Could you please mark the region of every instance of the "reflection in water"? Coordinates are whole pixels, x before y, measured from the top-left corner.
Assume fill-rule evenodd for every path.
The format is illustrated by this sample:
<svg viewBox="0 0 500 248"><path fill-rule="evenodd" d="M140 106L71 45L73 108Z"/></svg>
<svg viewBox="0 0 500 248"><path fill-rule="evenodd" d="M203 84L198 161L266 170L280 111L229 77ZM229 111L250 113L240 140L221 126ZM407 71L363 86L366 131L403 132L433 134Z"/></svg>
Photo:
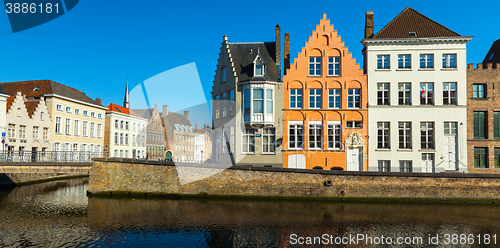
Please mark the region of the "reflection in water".
<svg viewBox="0 0 500 248"><path fill-rule="evenodd" d="M0 247L120 247L124 246L137 247L290 247L290 235L313 237L325 234L336 236L346 236L360 234L376 237L384 236L399 237L423 237L423 247L428 246L429 234L442 237L446 234L493 234L500 229L500 208L496 205L378 204L355 203L307 202L275 201L201 200L135 199L86 197L88 179L75 179L21 187L6 191L0 191Z"/></svg>

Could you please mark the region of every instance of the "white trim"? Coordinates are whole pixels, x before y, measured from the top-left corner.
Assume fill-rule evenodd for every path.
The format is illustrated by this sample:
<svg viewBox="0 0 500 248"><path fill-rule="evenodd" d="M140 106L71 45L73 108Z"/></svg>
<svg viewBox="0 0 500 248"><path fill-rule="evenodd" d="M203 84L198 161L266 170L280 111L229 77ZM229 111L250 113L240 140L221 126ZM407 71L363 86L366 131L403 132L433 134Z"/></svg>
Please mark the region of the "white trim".
<svg viewBox="0 0 500 248"><path fill-rule="evenodd" d="M304 122L302 121L289 121L288 124L291 125L303 125Z"/></svg>
<svg viewBox="0 0 500 248"><path fill-rule="evenodd" d="M322 125L322 121L309 121L308 124L311 125Z"/></svg>
<svg viewBox="0 0 500 248"><path fill-rule="evenodd" d="M328 121L327 124L330 125L340 125L341 123L341 121Z"/></svg>
<svg viewBox="0 0 500 248"><path fill-rule="evenodd" d="M103 106L96 105L89 103L74 99L70 98L55 94L47 94L43 96L46 97L57 97L62 99L71 101L76 102L80 104L81 104L97 108L101 109L106 110L107 108ZM53 101L55 100L49 99L47 99L47 101L51 100Z"/></svg>

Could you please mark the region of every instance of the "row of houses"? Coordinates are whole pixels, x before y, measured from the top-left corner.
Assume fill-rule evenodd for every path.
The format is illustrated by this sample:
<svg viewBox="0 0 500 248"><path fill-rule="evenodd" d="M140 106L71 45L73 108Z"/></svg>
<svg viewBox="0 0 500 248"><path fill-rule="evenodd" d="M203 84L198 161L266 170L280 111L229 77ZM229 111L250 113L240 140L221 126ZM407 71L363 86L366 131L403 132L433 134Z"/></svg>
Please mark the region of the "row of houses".
<svg viewBox="0 0 500 248"><path fill-rule="evenodd" d="M128 85L127 80L124 101L122 105L112 103L105 107L102 103L102 99L91 99L84 92L50 80L35 80L18 82L0 83L0 129L2 144L0 151L0 160L5 161L90 161L94 157L134 158L188 162L205 162L210 155L210 149L206 149L205 142L210 143L210 129L206 126L198 130L198 123L194 131L189 120L189 115L187 111L182 115L176 113L168 112L168 105L163 105L163 112L159 112L157 106L152 109L130 109ZM200 147L200 140L204 144Z"/></svg>
<svg viewBox="0 0 500 248"><path fill-rule="evenodd" d="M363 68L358 65L325 13L295 58L290 62L289 33L284 34L284 64L281 63L281 28L276 26L274 42L230 43L227 36L223 37L213 88L213 158L216 163L228 163L231 159L237 164L245 164L293 168L360 171L411 172L500 172L500 115L495 84L500 81L500 41L495 43L483 62L476 67L466 64L466 44L474 37L461 35L408 7L378 32L374 32L374 16L372 11L366 12L363 45Z"/></svg>

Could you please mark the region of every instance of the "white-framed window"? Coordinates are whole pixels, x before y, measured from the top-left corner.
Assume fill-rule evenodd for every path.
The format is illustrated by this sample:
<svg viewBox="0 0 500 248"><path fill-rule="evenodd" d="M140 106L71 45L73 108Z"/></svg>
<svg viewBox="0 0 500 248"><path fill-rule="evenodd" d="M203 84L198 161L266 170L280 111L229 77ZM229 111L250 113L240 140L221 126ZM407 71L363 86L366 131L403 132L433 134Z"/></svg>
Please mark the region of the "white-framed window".
<svg viewBox="0 0 500 248"><path fill-rule="evenodd" d="M129 134L125 134L125 145L127 145L128 147L129 143Z"/></svg>
<svg viewBox="0 0 500 248"><path fill-rule="evenodd" d="M412 147L412 142L411 137L412 139L411 130L411 122L400 122L398 123L399 133L399 149L411 149Z"/></svg>
<svg viewBox="0 0 500 248"><path fill-rule="evenodd" d="M328 57L328 76L340 76L340 57L336 56L334 57Z"/></svg>
<svg viewBox="0 0 500 248"><path fill-rule="evenodd" d="M455 105L457 104L456 99L456 90L457 84L454 82L446 82L444 83L443 84L443 105Z"/></svg>
<svg viewBox="0 0 500 248"><path fill-rule="evenodd" d="M426 83L420 83L420 105L432 105L434 104L433 97L434 96L433 91L433 83L429 82L424 82Z"/></svg>
<svg viewBox="0 0 500 248"><path fill-rule="evenodd" d="M115 129L118 129L119 127L119 121L117 120L115 120Z"/></svg>
<svg viewBox="0 0 500 248"><path fill-rule="evenodd" d="M8 138L13 139L15 139L16 135L15 137L15 124L10 124L9 122L8 129Z"/></svg>
<svg viewBox="0 0 500 248"><path fill-rule="evenodd" d="M88 116L88 111L87 110L83 110L83 114L84 116Z"/></svg>
<svg viewBox="0 0 500 248"><path fill-rule="evenodd" d="M78 120L74 120L74 135L77 136L79 135L79 127L80 121Z"/></svg>
<svg viewBox="0 0 500 248"><path fill-rule="evenodd" d="M252 128L246 128L244 132L242 134L242 153L248 153L253 154L255 151L255 138L254 140L255 134L255 130Z"/></svg>
<svg viewBox="0 0 500 248"><path fill-rule="evenodd" d="M43 129L43 140L48 140L48 136L49 128L45 127Z"/></svg>
<svg viewBox="0 0 500 248"><path fill-rule="evenodd" d="M133 123L133 131L136 131L136 123Z"/></svg>
<svg viewBox="0 0 500 248"><path fill-rule="evenodd" d="M457 134L457 122L444 122L444 134Z"/></svg>
<svg viewBox="0 0 500 248"><path fill-rule="evenodd" d="M390 100L389 102L390 96L390 84L388 83L377 83L377 105L390 105Z"/></svg>
<svg viewBox="0 0 500 248"><path fill-rule="evenodd" d="M310 89L309 100L309 108L314 109L320 109L321 107L321 97L322 89Z"/></svg>
<svg viewBox="0 0 500 248"><path fill-rule="evenodd" d="M133 135L132 138L132 145L135 146L136 146L136 135Z"/></svg>
<svg viewBox="0 0 500 248"><path fill-rule="evenodd" d="M119 136L118 132L115 132L114 139L114 144L117 145L119 144Z"/></svg>
<svg viewBox="0 0 500 248"><path fill-rule="evenodd" d="M412 161L399 161L400 167L400 172L413 172L412 167Z"/></svg>
<svg viewBox="0 0 500 248"><path fill-rule="evenodd" d="M341 107L341 89L329 89L328 106L329 108L334 109L340 109Z"/></svg>
<svg viewBox="0 0 500 248"><path fill-rule="evenodd" d="M75 108L74 111L75 114L78 115L80 114L80 109Z"/></svg>
<svg viewBox="0 0 500 248"><path fill-rule="evenodd" d="M66 112L69 113L71 113L71 107L67 106L66 108Z"/></svg>
<svg viewBox="0 0 500 248"><path fill-rule="evenodd" d="M274 147L275 139L275 128L265 128L264 127L262 136L263 148L263 153L270 154L274 154L275 152L275 145Z"/></svg>
<svg viewBox="0 0 500 248"><path fill-rule="evenodd" d="M245 114L250 114L251 111L254 114L273 114L273 89L244 89L244 110Z"/></svg>
<svg viewBox="0 0 500 248"><path fill-rule="evenodd" d="M78 151L78 143L73 143L72 147L72 151L74 151L74 152Z"/></svg>
<svg viewBox="0 0 500 248"><path fill-rule="evenodd" d="M38 140L39 138L39 127L37 126L33 126L33 138L34 140Z"/></svg>
<svg viewBox="0 0 500 248"><path fill-rule="evenodd" d="M435 149L434 140L434 122L421 122L421 149Z"/></svg>
<svg viewBox="0 0 500 248"><path fill-rule="evenodd" d="M289 149L303 149L303 122L299 121L290 121L289 124Z"/></svg>
<svg viewBox="0 0 500 248"><path fill-rule="evenodd" d="M120 133L120 145L124 145L124 133Z"/></svg>
<svg viewBox="0 0 500 248"><path fill-rule="evenodd" d="M321 57L310 57L309 60L309 76L321 76Z"/></svg>
<svg viewBox="0 0 500 248"><path fill-rule="evenodd" d="M290 108L295 109L301 109L302 107L302 89L290 89Z"/></svg>
<svg viewBox="0 0 500 248"><path fill-rule="evenodd" d="M254 74L254 76L263 76L264 74L264 66L260 58L258 58L255 63Z"/></svg>
<svg viewBox="0 0 500 248"><path fill-rule="evenodd" d="M71 135L70 131L72 130L70 130L71 124L71 119L67 118L65 118L65 132L64 130L65 135Z"/></svg>
<svg viewBox="0 0 500 248"><path fill-rule="evenodd" d="M341 145L342 141L341 140L341 126L340 121L329 121L328 124L328 149L341 149Z"/></svg>
<svg viewBox="0 0 500 248"><path fill-rule="evenodd" d="M430 69L434 68L434 55L432 54L421 54L420 57L420 68L425 69Z"/></svg>
<svg viewBox="0 0 500 248"><path fill-rule="evenodd" d="M120 129L124 129L124 121L122 121L124 120L120 121Z"/></svg>
<svg viewBox="0 0 500 248"><path fill-rule="evenodd" d="M362 128L362 121L346 121L346 129L358 129Z"/></svg>
<svg viewBox="0 0 500 248"><path fill-rule="evenodd" d="M102 138L102 125L103 124L99 123L97 125L97 138Z"/></svg>
<svg viewBox="0 0 500 248"><path fill-rule="evenodd" d="M390 69L390 56L388 55L377 55L377 69Z"/></svg>
<svg viewBox="0 0 500 248"><path fill-rule="evenodd" d="M457 68L456 54L443 54L442 57L442 67L445 68Z"/></svg>
<svg viewBox="0 0 500 248"><path fill-rule="evenodd" d="M227 106L226 107L227 100L226 102L227 98L227 94L225 91L222 95L222 100L221 98L222 104L222 118L226 117L226 112Z"/></svg>
<svg viewBox="0 0 500 248"><path fill-rule="evenodd" d="M90 116L94 118L95 118L95 112L91 112Z"/></svg>
<svg viewBox="0 0 500 248"><path fill-rule="evenodd" d="M218 94L215 98L215 102L214 106L215 110L215 119L219 119L220 117L220 97Z"/></svg>
<svg viewBox="0 0 500 248"><path fill-rule="evenodd" d="M95 122L91 122L90 125L90 137L93 138L95 137Z"/></svg>
<svg viewBox="0 0 500 248"><path fill-rule="evenodd" d="M392 161L389 160L379 160L378 163L378 171L381 172L390 172L391 170L390 162Z"/></svg>
<svg viewBox="0 0 500 248"><path fill-rule="evenodd" d="M24 125L20 125L19 128L20 126L19 131L19 139L23 140L26 139L26 126Z"/></svg>
<svg viewBox="0 0 500 248"><path fill-rule="evenodd" d="M82 136L87 137L88 135L88 123L87 121L83 121L82 124Z"/></svg>
<svg viewBox="0 0 500 248"><path fill-rule="evenodd" d="M405 55L398 55L398 68L401 69L411 69L411 55L407 54Z"/></svg>
<svg viewBox="0 0 500 248"><path fill-rule="evenodd" d="M378 122L377 125L377 148L388 149L390 149L390 141L389 137L390 131L390 123L388 122Z"/></svg>
<svg viewBox="0 0 500 248"><path fill-rule="evenodd" d="M62 132L61 127L62 117L56 116L55 121L55 133L57 134L61 134Z"/></svg>
<svg viewBox="0 0 500 248"><path fill-rule="evenodd" d="M321 149L322 147L322 126L320 121L316 122L310 121L309 124L309 149Z"/></svg>
<svg viewBox="0 0 500 248"><path fill-rule="evenodd" d="M58 111L62 111L62 105L60 104L56 104L56 110Z"/></svg>
<svg viewBox="0 0 500 248"><path fill-rule="evenodd" d="M125 130L129 130L129 123L127 120L125 123Z"/></svg>
<svg viewBox="0 0 500 248"><path fill-rule="evenodd" d="M348 89L348 108L360 108L361 106L361 89L357 88L358 89L354 88L355 89Z"/></svg>
<svg viewBox="0 0 500 248"><path fill-rule="evenodd" d="M264 89L253 89L253 109L252 113L263 113L264 109Z"/></svg>
<svg viewBox="0 0 500 248"><path fill-rule="evenodd" d="M102 114L100 112L98 115L99 120L100 119L102 119ZM99 145L98 144L98 146L99 146Z"/></svg>
<svg viewBox="0 0 500 248"><path fill-rule="evenodd" d="M403 83L398 83L398 101L399 105L411 105L411 83L407 82Z"/></svg>
<svg viewBox="0 0 500 248"><path fill-rule="evenodd" d="M118 151L116 148L114 151L114 157L118 157Z"/></svg>
<svg viewBox="0 0 500 248"><path fill-rule="evenodd" d="M54 142L53 144L53 148L52 150L56 152L59 151L60 151L61 143L59 142Z"/></svg>

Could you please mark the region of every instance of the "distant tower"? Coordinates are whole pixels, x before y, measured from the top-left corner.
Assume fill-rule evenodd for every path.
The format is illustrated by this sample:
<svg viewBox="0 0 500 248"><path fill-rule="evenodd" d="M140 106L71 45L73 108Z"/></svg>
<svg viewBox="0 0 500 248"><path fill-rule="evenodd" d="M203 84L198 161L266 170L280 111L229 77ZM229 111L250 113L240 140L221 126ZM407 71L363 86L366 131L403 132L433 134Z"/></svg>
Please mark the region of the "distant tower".
<svg viewBox="0 0 500 248"><path fill-rule="evenodd" d="M129 97L128 82L128 76L127 78L126 85L125 96L123 104L124 109L125 108L130 108L129 101Z"/></svg>

